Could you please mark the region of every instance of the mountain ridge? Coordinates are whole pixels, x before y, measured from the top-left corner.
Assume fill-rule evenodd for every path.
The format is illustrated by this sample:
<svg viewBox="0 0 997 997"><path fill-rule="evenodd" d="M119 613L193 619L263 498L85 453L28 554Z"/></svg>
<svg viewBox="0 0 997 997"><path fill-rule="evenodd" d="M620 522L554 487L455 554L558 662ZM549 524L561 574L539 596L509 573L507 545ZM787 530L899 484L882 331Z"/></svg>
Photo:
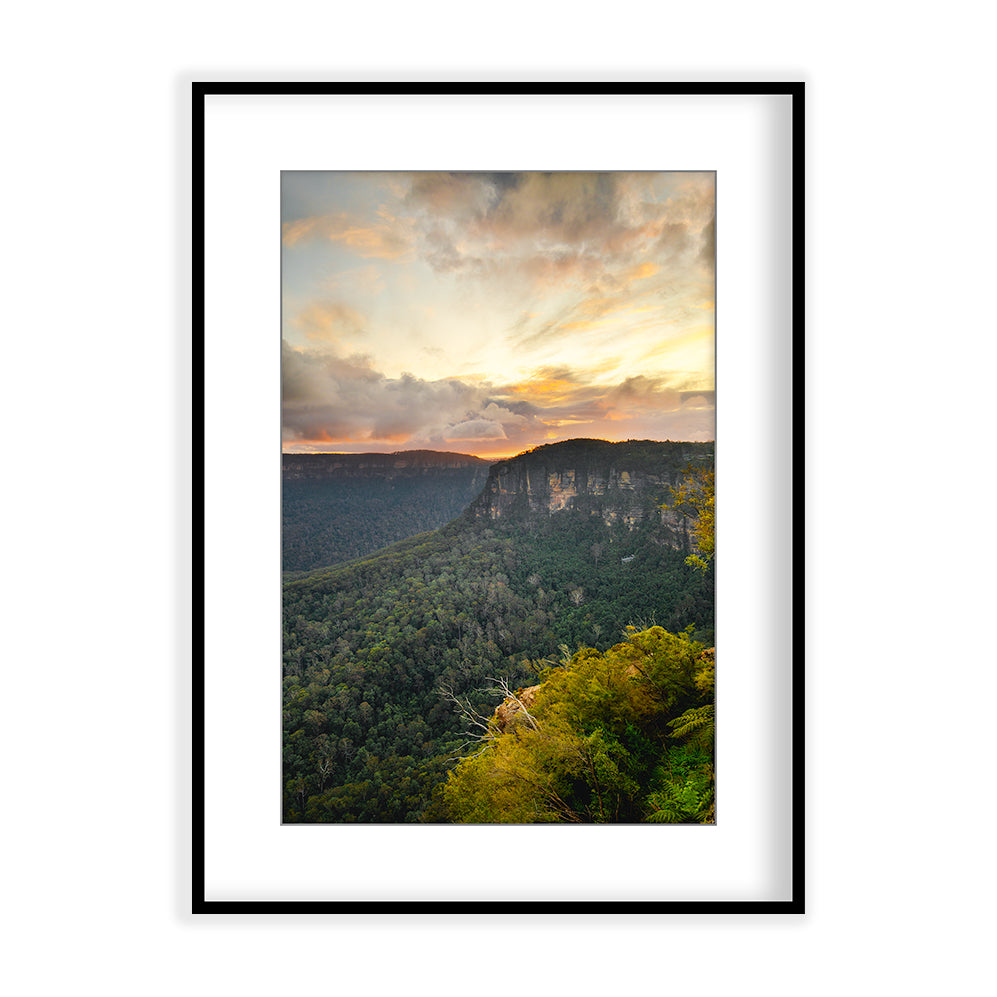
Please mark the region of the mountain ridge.
<svg viewBox="0 0 997 997"><path fill-rule="evenodd" d="M421 471L427 469L455 469L467 467L487 467L493 462L473 455L454 452L416 449L390 452L348 453L282 453L282 472L286 478L321 477L342 476L352 471Z"/></svg>

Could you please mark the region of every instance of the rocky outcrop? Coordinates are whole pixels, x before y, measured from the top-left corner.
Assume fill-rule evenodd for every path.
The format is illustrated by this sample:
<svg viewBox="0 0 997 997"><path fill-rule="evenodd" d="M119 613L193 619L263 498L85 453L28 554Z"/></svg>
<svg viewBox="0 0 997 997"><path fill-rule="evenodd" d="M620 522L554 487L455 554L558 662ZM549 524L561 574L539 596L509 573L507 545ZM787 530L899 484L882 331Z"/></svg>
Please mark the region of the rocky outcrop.
<svg viewBox="0 0 997 997"><path fill-rule="evenodd" d="M538 516L545 518L568 514L599 518L605 526L621 525L631 530L642 524L661 526L655 540L678 549L689 549L688 519L662 505L670 496L670 487L678 485L690 464L713 460L713 444L632 441L621 443L591 440L575 440L538 448L492 466L481 494L472 504L469 512L476 518L498 522Z"/></svg>
<svg viewBox="0 0 997 997"><path fill-rule="evenodd" d="M513 729L519 723L526 721L524 710L529 711L541 686L536 685L524 689L514 698L510 696L506 697L496 709L493 715L492 720L497 730L501 734Z"/></svg>

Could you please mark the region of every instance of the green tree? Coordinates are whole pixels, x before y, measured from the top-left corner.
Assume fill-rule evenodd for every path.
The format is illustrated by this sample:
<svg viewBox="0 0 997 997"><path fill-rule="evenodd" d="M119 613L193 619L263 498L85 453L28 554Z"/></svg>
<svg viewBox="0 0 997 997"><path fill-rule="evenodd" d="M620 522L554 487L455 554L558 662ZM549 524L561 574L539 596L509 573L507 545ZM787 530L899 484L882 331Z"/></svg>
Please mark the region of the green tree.
<svg viewBox="0 0 997 997"><path fill-rule="evenodd" d="M704 648L686 634L674 635L657 626L641 631L629 628L627 639L604 653L583 647L564 665L545 668L541 684L520 691L499 686L507 695L489 719L475 711L472 719L478 730L474 753L451 770L441 792L442 806L451 821L481 823L604 822L707 822L712 820L712 701L712 688L702 683Z"/></svg>
<svg viewBox="0 0 997 997"><path fill-rule="evenodd" d="M695 551L686 558L686 563L705 573L715 554L715 470L711 467L699 465L687 469L686 476L678 488L671 488L671 508L694 520L693 531Z"/></svg>

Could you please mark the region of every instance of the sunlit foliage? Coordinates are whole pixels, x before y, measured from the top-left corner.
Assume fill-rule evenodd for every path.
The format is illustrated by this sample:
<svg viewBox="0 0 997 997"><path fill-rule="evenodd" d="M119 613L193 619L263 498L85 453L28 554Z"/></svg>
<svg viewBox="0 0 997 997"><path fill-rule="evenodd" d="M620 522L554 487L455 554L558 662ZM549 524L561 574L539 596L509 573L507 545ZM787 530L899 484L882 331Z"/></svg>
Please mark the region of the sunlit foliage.
<svg viewBox="0 0 997 997"><path fill-rule="evenodd" d="M687 564L705 572L712 562L715 552L715 471L712 465L696 465L689 468L685 480L676 488L671 489L671 507L692 519L695 550L687 557Z"/></svg>
<svg viewBox="0 0 997 997"><path fill-rule="evenodd" d="M441 792L447 815L454 821L483 823L624 822L708 823L713 821L713 712L712 689L698 689L696 679L703 669L708 650L685 634L673 635L658 626L644 631L630 630L627 639L602 653L590 648L578 651L566 666L546 669L543 682L531 692L527 709L518 711L479 753L461 762L450 774Z"/></svg>

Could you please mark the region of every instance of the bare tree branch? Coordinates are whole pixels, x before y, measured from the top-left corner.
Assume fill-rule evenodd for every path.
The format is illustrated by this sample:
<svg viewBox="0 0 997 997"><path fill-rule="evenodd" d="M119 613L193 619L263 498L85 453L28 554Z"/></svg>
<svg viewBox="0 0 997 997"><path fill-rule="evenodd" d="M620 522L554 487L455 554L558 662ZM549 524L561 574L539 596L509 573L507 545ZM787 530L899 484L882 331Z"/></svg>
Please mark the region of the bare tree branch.
<svg viewBox="0 0 997 997"><path fill-rule="evenodd" d="M495 683L497 689L502 693L504 697L512 700L517 706L529 723L533 730L540 730L540 725L536 719L531 715L523 702L509 687L507 680L503 678L495 678L489 677L487 680Z"/></svg>
<svg viewBox="0 0 997 997"><path fill-rule="evenodd" d="M477 757L486 751L497 740L498 734L490 718L478 712L466 698L462 699L453 692L452 687L440 686L440 692L445 699L454 705L455 710L467 726L478 731L457 746L456 753L449 757L459 760ZM478 749L467 756L464 752L474 746Z"/></svg>

